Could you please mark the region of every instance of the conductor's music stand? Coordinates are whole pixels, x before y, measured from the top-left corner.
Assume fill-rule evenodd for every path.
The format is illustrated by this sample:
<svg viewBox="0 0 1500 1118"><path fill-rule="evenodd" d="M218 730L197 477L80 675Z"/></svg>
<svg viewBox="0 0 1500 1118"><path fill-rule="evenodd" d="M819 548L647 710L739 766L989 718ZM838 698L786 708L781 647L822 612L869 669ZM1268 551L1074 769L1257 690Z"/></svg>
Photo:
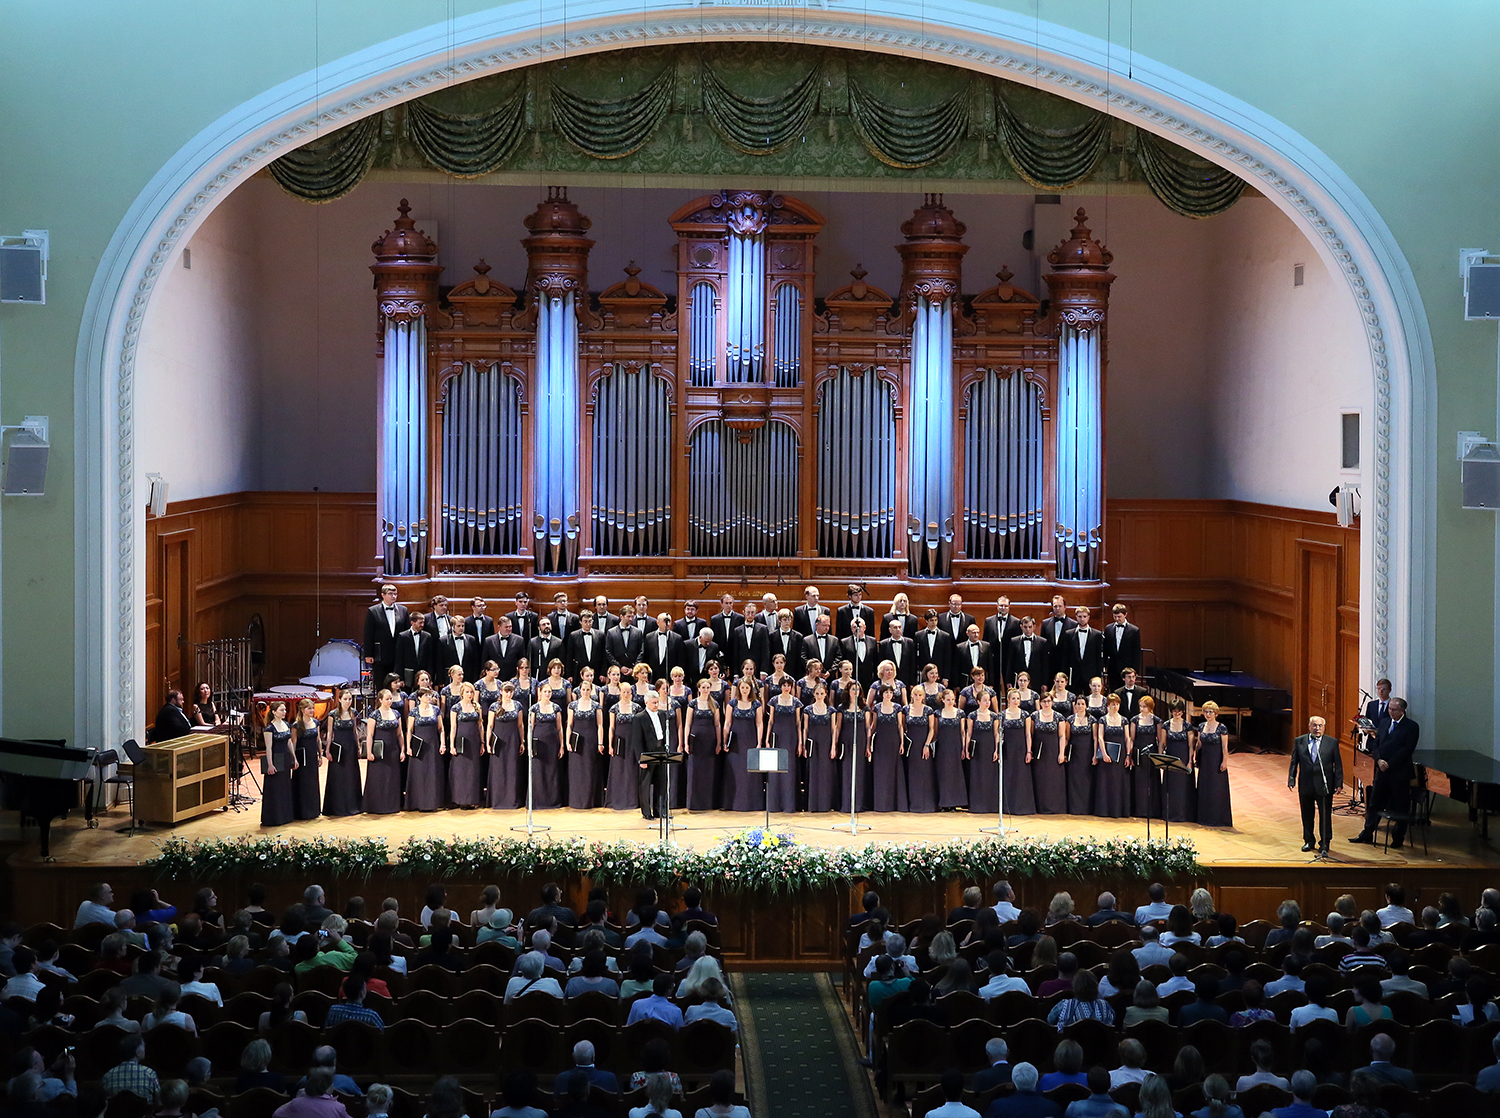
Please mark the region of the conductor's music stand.
<svg viewBox="0 0 1500 1118"><path fill-rule="evenodd" d="M671 774L675 766L685 761L685 755L679 752L664 753L652 752L641 754L641 762L649 767L656 766L664 769L666 780L665 784L663 812L658 818L661 846L669 845L673 826L671 815Z"/></svg>
<svg viewBox="0 0 1500 1118"><path fill-rule="evenodd" d="M1179 773L1191 776L1192 769L1190 763L1169 753L1158 751L1150 751L1145 754L1151 764L1162 777L1162 820L1166 834L1166 841L1170 842L1169 796L1168 785L1164 773ZM1150 842L1150 816L1148 811L1147 820L1147 841Z"/></svg>
<svg viewBox="0 0 1500 1118"><path fill-rule="evenodd" d="M765 830L769 833L770 827L769 814L769 776L778 773L787 773L789 766L789 755L787 749L771 747L772 748L754 748L747 752L747 772L757 772L762 774L764 786Z"/></svg>

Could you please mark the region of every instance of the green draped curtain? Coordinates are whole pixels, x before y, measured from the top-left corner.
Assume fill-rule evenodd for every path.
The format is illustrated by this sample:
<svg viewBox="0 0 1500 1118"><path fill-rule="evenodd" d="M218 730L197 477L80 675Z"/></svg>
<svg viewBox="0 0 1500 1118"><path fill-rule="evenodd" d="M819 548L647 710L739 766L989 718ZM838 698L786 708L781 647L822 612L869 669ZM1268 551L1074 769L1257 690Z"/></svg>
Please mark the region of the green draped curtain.
<svg viewBox="0 0 1500 1118"><path fill-rule="evenodd" d="M1083 123L1071 128L1046 128L1026 120L1014 110L1002 87L997 89L995 98L998 139L1004 154L1020 176L1034 187L1051 190L1067 189L1089 178L1106 152L1110 134L1111 118L1105 113L1090 111Z"/></svg>
<svg viewBox="0 0 1500 1118"><path fill-rule="evenodd" d="M699 68L704 112L716 132L725 143L747 154L768 154L780 150L804 134L818 102L822 66L815 66L805 77L783 93L765 98L754 98L740 95L729 89L716 75L712 66L705 64Z"/></svg>
<svg viewBox="0 0 1500 1118"><path fill-rule="evenodd" d="M1137 154L1146 180L1161 201L1177 213L1196 218L1213 216L1225 211L1237 202L1247 184L1229 170L1193 157L1184 150L1142 130L1136 130Z"/></svg>
<svg viewBox="0 0 1500 1118"><path fill-rule="evenodd" d="M554 80L549 84L553 121L556 128L569 142L589 156L600 159L618 159L636 152L648 142L671 108L675 69L669 64L656 78L634 95L618 100L594 100L571 92Z"/></svg>
<svg viewBox="0 0 1500 1118"><path fill-rule="evenodd" d="M270 173L277 183L294 196L310 202L328 202L342 197L357 186L372 165L381 128L382 115L378 113L319 138L275 160L270 166Z"/></svg>
<svg viewBox="0 0 1500 1118"><path fill-rule="evenodd" d="M919 168L937 162L963 137L969 126L969 93L965 87L944 100L925 108L902 108L874 96L851 74L848 82L850 114L859 133L872 155L889 165L904 168Z"/></svg>
<svg viewBox="0 0 1500 1118"><path fill-rule="evenodd" d="M406 105L406 133L427 161L437 168L458 177L481 175L500 168L525 135L526 85L521 81L512 95L490 111L471 114L450 114L439 112L420 98Z"/></svg>

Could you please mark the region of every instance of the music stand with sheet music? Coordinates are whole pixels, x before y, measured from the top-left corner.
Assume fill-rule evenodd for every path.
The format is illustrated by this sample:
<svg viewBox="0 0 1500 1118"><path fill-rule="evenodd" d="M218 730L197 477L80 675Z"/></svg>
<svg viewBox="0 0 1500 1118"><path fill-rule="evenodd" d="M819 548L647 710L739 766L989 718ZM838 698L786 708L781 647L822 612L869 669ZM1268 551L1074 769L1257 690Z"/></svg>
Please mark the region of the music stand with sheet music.
<svg viewBox="0 0 1500 1118"><path fill-rule="evenodd" d="M747 772L762 774L764 787L765 830L769 833L770 828L769 793L769 776L774 773L786 773L789 769L789 759L787 749L772 747L750 749L747 753Z"/></svg>
<svg viewBox="0 0 1500 1118"><path fill-rule="evenodd" d="M671 812L671 774L675 766L685 761L685 755L680 752L672 752L664 753L652 752L641 754L641 763L649 767L654 766L663 767L665 774L665 789L663 795L663 812L656 821L659 831L660 843L664 846L669 845L673 826Z"/></svg>
<svg viewBox="0 0 1500 1118"><path fill-rule="evenodd" d="M1170 841L1169 796L1168 787L1164 774L1169 772L1191 775L1192 769L1189 762L1165 752L1152 750L1143 754L1161 776L1162 798L1162 820L1166 834L1166 841ZM1148 811L1147 818L1147 841L1150 842L1150 815Z"/></svg>

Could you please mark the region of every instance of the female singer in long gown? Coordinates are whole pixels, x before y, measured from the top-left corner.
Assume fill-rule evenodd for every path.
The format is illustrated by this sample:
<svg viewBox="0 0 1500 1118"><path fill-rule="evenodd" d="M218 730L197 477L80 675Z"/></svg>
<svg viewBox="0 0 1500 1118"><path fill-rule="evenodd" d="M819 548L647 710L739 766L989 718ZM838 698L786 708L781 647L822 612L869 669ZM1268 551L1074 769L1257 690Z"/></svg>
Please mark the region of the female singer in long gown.
<svg viewBox="0 0 1500 1118"><path fill-rule="evenodd" d="M480 806L484 801L482 778L482 736L483 712L478 702L478 692L473 684L465 681L458 684L457 699L449 709L448 720L449 765L448 769L449 801L456 806L465 807Z"/></svg>
<svg viewBox="0 0 1500 1118"><path fill-rule="evenodd" d="M872 707L882 702L884 694L889 691L892 695L892 701L899 706L903 706L907 703L906 685L896 678L896 668L894 662L887 660L881 662L877 669L877 675L869 690L868 702Z"/></svg>
<svg viewBox="0 0 1500 1118"><path fill-rule="evenodd" d="M795 679L786 672L786 656L777 652L772 659L772 671L766 676L760 691L762 702L768 707L780 697L784 683L789 682L794 684L792 693L795 697Z"/></svg>
<svg viewBox="0 0 1500 1118"><path fill-rule="evenodd" d="M640 728L636 724L636 718L644 716L644 707L636 704L633 697L633 684L629 688L622 684L618 701L609 715L609 762L607 772L606 807L615 810L633 811L638 809L638 797L637 782Z"/></svg>
<svg viewBox="0 0 1500 1118"><path fill-rule="evenodd" d="M263 773L261 826L279 826L292 822L295 817L293 782L295 761L293 743L294 730L285 720L287 710L285 702L275 702L268 711L270 717L263 734L266 766Z"/></svg>
<svg viewBox="0 0 1500 1118"><path fill-rule="evenodd" d="M1061 732L1062 715L1054 710L1051 693L1039 697L1038 709L1031 719L1033 760L1031 765L1035 797L1035 807L1038 814L1067 814L1067 772L1061 757Z"/></svg>
<svg viewBox="0 0 1500 1118"><path fill-rule="evenodd" d="M544 683L538 686L538 699L531 709L533 784L532 806L536 809L555 808L562 805L562 782L560 769L564 750L562 738L564 709L553 701L550 687Z"/></svg>
<svg viewBox="0 0 1500 1118"><path fill-rule="evenodd" d="M987 691L972 716L967 718L968 805L970 812L987 814L1000 810L999 782L1000 776L999 756L1001 727L1001 714L993 709ZM1024 713L1020 720L1024 724Z"/></svg>
<svg viewBox="0 0 1500 1118"><path fill-rule="evenodd" d="M574 698L572 686L564 674L564 666L561 660L555 658L547 663L547 673L543 683L551 689L553 704L565 709L570 705Z"/></svg>
<svg viewBox="0 0 1500 1118"><path fill-rule="evenodd" d="M939 670L936 665L928 664L922 669L921 680L915 689L927 706L935 711L944 705L944 693L946 689L939 679Z"/></svg>
<svg viewBox="0 0 1500 1118"><path fill-rule="evenodd" d="M1129 774L1125 766L1125 749L1128 726L1119 712L1119 698L1111 695L1108 703L1106 716L1095 723L1096 760L1094 810L1096 816L1110 818L1128 818L1130 808Z"/></svg>
<svg viewBox="0 0 1500 1118"><path fill-rule="evenodd" d="M441 708L446 720L449 713L461 700L461 686L463 682L463 671L461 665L453 664L448 669L448 682L441 690L439 694Z"/></svg>
<svg viewBox="0 0 1500 1118"><path fill-rule="evenodd" d="M1085 696L1076 696L1073 702L1073 717L1068 720L1066 731L1067 736L1065 750L1069 758L1066 764L1067 812L1072 815L1090 815L1093 811L1095 752L1094 720L1087 713Z"/></svg>
<svg viewBox="0 0 1500 1118"><path fill-rule="evenodd" d="M1103 680L1099 677L1093 677L1088 684L1089 689L1085 696L1087 711L1091 718L1097 721L1106 715L1108 705L1103 689Z"/></svg>
<svg viewBox="0 0 1500 1118"><path fill-rule="evenodd" d="M1035 712L1037 701L1039 693L1030 689L1030 678L1027 672L1018 673L1016 686L1014 689L1020 694L1020 709L1028 715Z"/></svg>
<svg viewBox="0 0 1500 1118"><path fill-rule="evenodd" d="M686 779L688 788L687 806L690 811L706 811L715 809L718 758L722 748L722 728L720 708L711 695L711 682L708 677L698 682L697 697L688 708Z"/></svg>
<svg viewBox="0 0 1500 1118"><path fill-rule="evenodd" d="M725 808L736 811L763 811L765 804L765 790L762 777L747 772L748 750L763 746L765 733L764 710L748 680L742 678L735 683L735 698L729 706L729 739L724 778Z"/></svg>
<svg viewBox="0 0 1500 1118"><path fill-rule="evenodd" d="M1193 726L1186 720L1184 703L1180 699L1170 702L1170 715L1163 727L1164 748L1169 755L1182 761L1188 767L1187 771L1177 772L1167 771L1163 773L1163 804L1167 819L1172 822L1194 822L1197 817L1197 797L1191 769L1196 751Z"/></svg>
<svg viewBox="0 0 1500 1118"><path fill-rule="evenodd" d="M1007 710L1002 715L1000 731L1002 747L1005 814L1028 815L1037 813L1033 771L1034 749L1032 738L1032 721L1029 715L1018 725L1012 719L1012 711L1019 711L1019 695L1015 697L1013 707L1011 696L1007 695Z"/></svg>
<svg viewBox="0 0 1500 1118"><path fill-rule="evenodd" d="M1197 769L1197 822L1203 826L1233 827L1228 770L1228 730L1217 718L1218 706L1211 700L1202 707L1206 717L1196 728L1195 764Z"/></svg>
<svg viewBox="0 0 1500 1118"><path fill-rule="evenodd" d="M937 811L936 764L933 745L935 732L936 718L920 693L913 690L911 697L913 701L904 707L905 737L904 746L908 811L916 813L931 813Z"/></svg>
<svg viewBox="0 0 1500 1118"><path fill-rule="evenodd" d="M814 692L818 684L823 681L819 662L811 659L807 664L807 673L798 681L797 696L805 707L811 706L814 700Z"/></svg>
<svg viewBox="0 0 1500 1118"><path fill-rule="evenodd" d="M808 752L808 811L818 813L833 811L836 805L838 793L838 775L837 746L835 742L835 723L838 717L837 711L828 704L828 688L820 679L812 689L812 700L805 709L806 733Z"/></svg>
<svg viewBox="0 0 1500 1118"><path fill-rule="evenodd" d="M1154 699L1150 696L1142 696L1139 706L1139 713L1129 721L1128 754L1132 777L1132 814L1137 817L1155 818L1161 815L1161 775L1148 757L1160 748L1162 722L1154 714Z"/></svg>
<svg viewBox="0 0 1500 1118"><path fill-rule="evenodd" d="M674 666L670 672L670 684L661 692L663 700L661 709L670 713L676 728L676 742L685 742L687 731L687 710L694 700L694 694L685 683L686 673L682 667ZM686 808L687 793L686 760L681 767L670 770L671 808L675 811Z"/></svg>
<svg viewBox="0 0 1500 1118"><path fill-rule="evenodd" d="M319 779L322 738L321 728L314 715L314 702L310 699L301 699L298 704L295 744L297 763L293 776L294 816L297 820L313 820L320 815L321 788Z"/></svg>
<svg viewBox="0 0 1500 1118"><path fill-rule="evenodd" d="M973 681L959 692L959 705L970 717L978 708L980 694L988 692L992 697L992 704L998 701L993 689L984 682L984 668L975 668L969 673Z"/></svg>
<svg viewBox="0 0 1500 1118"><path fill-rule="evenodd" d="M902 752L904 741L904 716L901 707L895 704L893 691L887 689L882 692L881 701L872 705L867 714L868 747L867 752L872 771L873 810L877 812L906 811L908 807Z"/></svg>
<svg viewBox="0 0 1500 1118"><path fill-rule="evenodd" d="M963 762L967 746L967 721L956 703L956 693L950 688L943 688L938 706L931 709L936 720L934 745L938 806L943 811L969 806L969 797Z"/></svg>
<svg viewBox="0 0 1500 1118"><path fill-rule="evenodd" d="M392 814L402 810L401 764L406 752L402 717L392 709L393 694L388 690L380 692L378 709L366 720L366 751L367 761L363 800L365 812L371 814Z"/></svg>
<svg viewBox="0 0 1500 1118"><path fill-rule="evenodd" d="M798 810L799 758L806 753L803 710L803 704L795 697L796 679L789 675L782 675L780 692L769 705L770 717L770 731L774 738L774 747L785 750L787 755L787 772L770 774L767 785L770 811L781 813L794 813Z"/></svg>
<svg viewBox="0 0 1500 1118"><path fill-rule="evenodd" d="M524 711L529 712L536 700L537 680L531 675L529 661L526 657L521 657L517 663L517 675L512 681L515 700L520 703Z"/></svg>
<svg viewBox="0 0 1500 1118"><path fill-rule="evenodd" d="M444 808L444 755L446 751L446 736L443 731L441 711L436 702L436 695L430 691L420 692L408 718L407 736L409 744L405 806L407 810L435 811Z"/></svg>
<svg viewBox="0 0 1500 1118"><path fill-rule="evenodd" d="M336 706L327 717L324 748L328 761L324 793L323 813L328 816L342 817L360 814L363 810L359 760L362 752L358 739L357 724L353 704L354 692L347 688L339 692Z"/></svg>
<svg viewBox="0 0 1500 1118"><path fill-rule="evenodd" d="M492 661L487 661L480 679L475 684L478 703L484 716L482 725L488 725L489 713L500 698L500 684L498 680L498 666Z"/></svg>
<svg viewBox="0 0 1500 1118"><path fill-rule="evenodd" d="M1067 676L1063 673L1059 673L1054 681L1052 691L1042 693L1051 693L1054 714L1060 719L1065 720L1072 714L1074 696L1067 686Z"/></svg>
<svg viewBox="0 0 1500 1118"><path fill-rule="evenodd" d="M841 689L835 693L840 722L838 734L840 762L840 797L841 811L847 813L852 810L867 811L872 801L871 786L871 770L868 758L868 736L865 712L863 706L863 688L856 680L840 680ZM851 796L857 797L851 808ZM842 665L846 669L850 667L847 661Z"/></svg>
<svg viewBox="0 0 1500 1118"><path fill-rule="evenodd" d="M568 755L567 762L568 807L581 809L597 807L601 767L599 763L603 751L602 708L595 697L593 683L586 680L579 684L579 697L569 705L567 732Z"/></svg>
<svg viewBox="0 0 1500 1118"><path fill-rule="evenodd" d="M524 791L518 781L523 747L524 707L516 701L513 683L508 681L500 686L500 698L491 708L487 738L489 745L487 784L487 802L491 808L509 810L522 806Z"/></svg>

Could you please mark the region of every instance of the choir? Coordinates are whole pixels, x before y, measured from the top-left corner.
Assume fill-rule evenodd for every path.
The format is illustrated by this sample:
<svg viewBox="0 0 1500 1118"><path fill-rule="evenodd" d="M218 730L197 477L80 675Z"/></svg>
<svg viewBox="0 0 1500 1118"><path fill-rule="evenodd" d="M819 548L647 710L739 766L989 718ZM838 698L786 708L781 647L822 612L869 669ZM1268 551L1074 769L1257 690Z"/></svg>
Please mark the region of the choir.
<svg viewBox="0 0 1500 1118"><path fill-rule="evenodd" d="M904 593L879 623L855 585L848 604L831 613L811 586L796 610L781 607L773 594L738 605L726 594L718 614L702 617L690 601L680 619L652 613L644 596L612 615L604 598L575 614L560 593L552 614L539 618L521 594L515 612L493 620L477 597L467 619L448 615L446 598L405 623L387 586L366 624L365 654L372 666L393 667L367 716L357 717L352 692L342 692L320 725L304 699L291 726L281 702L263 712L264 826L317 817L461 807L609 808L653 813L641 755L662 746L687 755L671 788L674 809L773 812L972 812L1029 815L1159 816L1229 827L1228 737L1211 702L1195 724L1175 699L1165 718L1137 680L1141 643L1124 605L1115 605L1112 625L1095 631L1084 608L1070 618L1060 595L1043 623L1011 616L1004 596L988 619L965 613L959 595L917 620ZM787 750L789 771L763 776L746 770L748 750L769 745ZM1145 758L1158 751L1187 761L1190 771L1161 774ZM438 691L433 678L445 668L448 684ZM1034 692L1032 679L1051 680L1050 688ZM319 767L328 768L319 804Z"/></svg>

